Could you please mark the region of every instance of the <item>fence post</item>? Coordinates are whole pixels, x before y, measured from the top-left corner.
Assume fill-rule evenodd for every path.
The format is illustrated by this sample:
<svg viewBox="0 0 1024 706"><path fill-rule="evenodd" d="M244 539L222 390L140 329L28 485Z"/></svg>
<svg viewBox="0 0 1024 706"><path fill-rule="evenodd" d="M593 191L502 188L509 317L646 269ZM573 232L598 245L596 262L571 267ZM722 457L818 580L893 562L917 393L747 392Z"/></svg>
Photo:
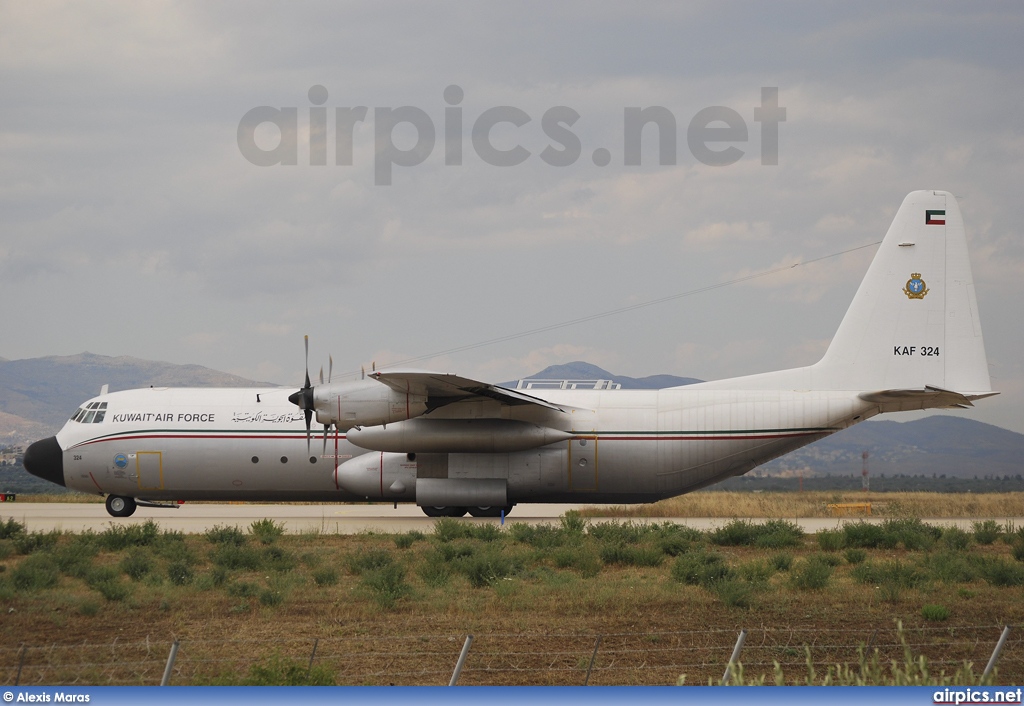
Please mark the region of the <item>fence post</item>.
<svg viewBox="0 0 1024 706"><path fill-rule="evenodd" d="M160 686L168 686L176 656L180 643L179 639L175 639L171 647L163 676L161 681Z"/></svg>
<svg viewBox="0 0 1024 706"><path fill-rule="evenodd" d="M311 671L312 666L317 650L319 638L315 638L314 644L307 668L306 678L307 682L308 682Z"/></svg>
<svg viewBox="0 0 1024 706"><path fill-rule="evenodd" d="M597 638L590 662L588 668L584 684L584 687L588 685L591 673L596 657L598 650L602 640L602 636L600 634Z"/></svg>
<svg viewBox="0 0 1024 706"><path fill-rule="evenodd" d="M741 629L740 633L731 656L727 665L720 684L723 686L727 684L730 678L733 665L738 661L747 633L746 629Z"/></svg>
<svg viewBox="0 0 1024 706"><path fill-rule="evenodd" d="M464 664L473 641L473 636L468 634L462 649L448 686L455 686L461 673Z"/></svg>
<svg viewBox="0 0 1024 706"><path fill-rule="evenodd" d="M20 678L22 671L26 650L27 649L25 643L22 643L20 651L18 668L16 678L13 685L18 686L20 682Z"/></svg>
<svg viewBox="0 0 1024 706"><path fill-rule="evenodd" d="M982 680L986 680L994 668L1011 630L1011 626L1007 625L1004 628L995 648L985 669L982 676Z"/></svg>

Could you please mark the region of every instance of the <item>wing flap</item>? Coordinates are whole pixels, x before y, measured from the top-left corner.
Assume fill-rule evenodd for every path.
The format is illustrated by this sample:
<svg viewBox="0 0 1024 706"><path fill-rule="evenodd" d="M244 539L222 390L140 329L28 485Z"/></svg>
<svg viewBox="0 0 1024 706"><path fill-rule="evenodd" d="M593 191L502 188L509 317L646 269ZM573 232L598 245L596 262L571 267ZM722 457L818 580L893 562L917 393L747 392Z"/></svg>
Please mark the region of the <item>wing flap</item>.
<svg viewBox="0 0 1024 706"><path fill-rule="evenodd" d="M373 378L397 391L426 397L428 408L433 409L452 403L474 398L488 398L508 406L533 405L556 411L565 412L563 408L531 395L455 375L418 371L379 371L371 374Z"/></svg>

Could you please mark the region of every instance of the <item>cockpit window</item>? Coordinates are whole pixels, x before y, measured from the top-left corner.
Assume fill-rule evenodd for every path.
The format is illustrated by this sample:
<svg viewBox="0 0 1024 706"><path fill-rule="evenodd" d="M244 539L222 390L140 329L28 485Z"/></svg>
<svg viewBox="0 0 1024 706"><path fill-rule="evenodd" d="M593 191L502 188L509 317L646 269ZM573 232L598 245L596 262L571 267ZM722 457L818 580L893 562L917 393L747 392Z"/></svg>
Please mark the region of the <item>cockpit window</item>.
<svg viewBox="0 0 1024 706"><path fill-rule="evenodd" d="M107 402L93 402L85 406L78 409L75 414L71 417L71 421L82 423L99 423L104 420Z"/></svg>

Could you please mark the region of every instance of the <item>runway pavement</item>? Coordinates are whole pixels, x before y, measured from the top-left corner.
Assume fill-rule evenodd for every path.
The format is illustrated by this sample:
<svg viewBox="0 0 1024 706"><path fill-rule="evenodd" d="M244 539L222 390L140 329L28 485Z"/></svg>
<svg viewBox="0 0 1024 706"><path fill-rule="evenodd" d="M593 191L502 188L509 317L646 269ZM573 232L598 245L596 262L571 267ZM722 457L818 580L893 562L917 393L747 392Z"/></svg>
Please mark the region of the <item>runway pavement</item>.
<svg viewBox="0 0 1024 706"><path fill-rule="evenodd" d="M137 524L152 519L164 529L199 534L219 524L246 528L255 520L270 518L283 525L288 533L354 534L365 531L397 533L413 530L431 532L435 519L426 517L416 505L400 504L396 509L389 505L305 504L247 504L189 503L173 509L140 507L131 518L114 518L108 515L103 505L96 503L20 503L0 504L0 519L13 518L25 524L29 531L49 531L55 529L77 532L89 529L99 532L114 524ZM565 504L522 504L515 507L505 522L556 523L564 512L588 506ZM862 520L881 521L885 518L848 517L844 518L789 518L809 533L838 526L845 522ZM673 522L704 530L728 523L734 518L631 518L635 522ZM924 519L933 524L956 525L969 530L975 518L962 519ZM477 523L497 523L501 520L466 517L465 521ZM626 521L630 518L592 518L591 522ZM1024 525L1022 518L994 518L1002 523L1009 519L1019 526ZM765 518L743 518L761 522Z"/></svg>

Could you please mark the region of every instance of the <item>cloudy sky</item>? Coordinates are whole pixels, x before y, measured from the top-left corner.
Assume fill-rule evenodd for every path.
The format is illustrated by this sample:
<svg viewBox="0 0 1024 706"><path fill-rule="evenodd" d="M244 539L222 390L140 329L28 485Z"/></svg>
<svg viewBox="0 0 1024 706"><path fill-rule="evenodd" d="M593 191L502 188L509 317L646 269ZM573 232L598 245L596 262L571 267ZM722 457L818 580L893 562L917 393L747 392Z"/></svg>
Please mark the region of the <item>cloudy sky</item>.
<svg viewBox="0 0 1024 706"><path fill-rule="evenodd" d="M333 354L336 374L431 355L413 365L497 381L522 377L550 364L584 359L623 375L675 374L710 379L813 363L826 348L875 250L869 247L769 276L685 296L676 296L786 265L839 253L880 240L907 191L944 188L958 196L967 226L994 388L1005 393L971 413L975 418L1024 432L1024 242L1018 234L1024 219L1024 7L1019 3L601 3L411 3L9 2L0 5L0 356L10 359L89 352L205 365L260 380L300 384L303 334L310 334L313 372ZM238 146L242 117L258 106L295 110L296 164L255 165ZM696 158L686 142L690 121L709 105L735 110L748 138L728 143L743 153L728 166L709 166ZM640 164L626 164L624 110L658 105L676 121L675 164L660 164L656 128L646 128ZM473 144L474 124L499 106L512 106L530 122L496 124L489 136L495 150L525 149L519 165L497 166ZM776 87L787 117L778 127L778 165L765 164L760 123L754 120L764 87ZM337 164L336 109L368 107L352 130L351 164ZM436 134L432 147L410 122L382 130L389 108L416 107ZM565 131L579 140L578 158L554 167L541 154L565 148ZM562 105L580 116L560 133L544 125L544 114ZM271 151L282 136L266 122L251 134L259 150ZM309 131L314 98L326 108L327 135ZM554 325L664 298L665 302L563 327ZM395 154L390 186L382 184L381 154ZM326 166L311 164L310 145L325 145ZM448 86L461 88L462 100L445 102ZM546 331L475 346L540 327Z"/></svg>

